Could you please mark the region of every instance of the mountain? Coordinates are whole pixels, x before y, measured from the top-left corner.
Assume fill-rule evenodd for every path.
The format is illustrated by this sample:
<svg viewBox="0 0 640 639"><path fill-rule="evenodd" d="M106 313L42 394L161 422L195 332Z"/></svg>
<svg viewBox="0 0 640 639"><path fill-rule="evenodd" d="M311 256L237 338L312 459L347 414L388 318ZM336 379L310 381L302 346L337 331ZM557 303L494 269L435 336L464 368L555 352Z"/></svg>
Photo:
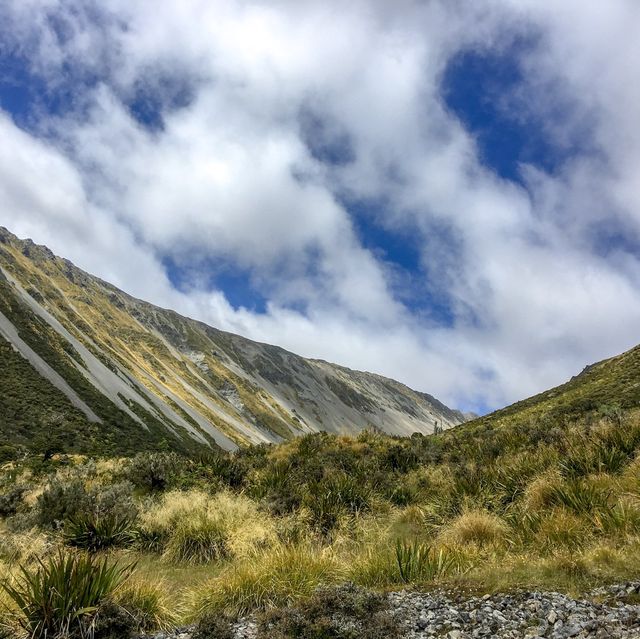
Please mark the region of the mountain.
<svg viewBox="0 0 640 639"><path fill-rule="evenodd" d="M275 346L254 342L134 298L110 284L87 273L30 240L21 240L0 226L0 350L0 434L9 446L54 446L57 440L80 451L129 452L144 448L193 449L205 444L231 450L241 444L284 441L297 435L322 430L350 435L370 426L395 435L432 432L436 426L446 429L465 421L466 416L424 393L417 392L394 380L322 361L303 358Z"/></svg>

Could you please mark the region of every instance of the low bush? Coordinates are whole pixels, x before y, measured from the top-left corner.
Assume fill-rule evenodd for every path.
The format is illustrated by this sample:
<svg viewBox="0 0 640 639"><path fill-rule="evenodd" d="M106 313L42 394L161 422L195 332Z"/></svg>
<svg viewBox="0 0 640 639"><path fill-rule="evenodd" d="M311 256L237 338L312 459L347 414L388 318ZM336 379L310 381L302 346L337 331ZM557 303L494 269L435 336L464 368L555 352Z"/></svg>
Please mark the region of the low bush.
<svg viewBox="0 0 640 639"><path fill-rule="evenodd" d="M87 490L83 481L79 478L75 478L65 481L55 477L38 498L35 511L37 524L44 528L60 528L65 520L78 518L92 512L94 504L92 497Z"/></svg>
<svg viewBox="0 0 640 639"><path fill-rule="evenodd" d="M178 477L178 471L180 467L180 458L174 453L140 453L130 460L124 471L125 478L137 487L150 492L164 491L177 483Z"/></svg>
<svg viewBox="0 0 640 639"><path fill-rule="evenodd" d="M24 506L24 496L31 488L25 484L17 484L0 494L0 517L9 517L18 513Z"/></svg>
<svg viewBox="0 0 640 639"><path fill-rule="evenodd" d="M107 518L131 521L137 517L138 510L132 496L133 486L126 482L117 483L103 488L96 486L87 487L86 482L78 476L74 476L69 479L53 478L38 498L35 509L35 520L42 528L60 528L68 521L78 521L94 518Z"/></svg>
<svg viewBox="0 0 640 639"><path fill-rule="evenodd" d="M207 614L198 623L192 636L192 639L234 639L235 635L232 622L228 617L218 614Z"/></svg>
<svg viewBox="0 0 640 639"><path fill-rule="evenodd" d="M98 607L92 620L88 631L93 639L132 639L137 630L135 618L125 609L111 600L107 600Z"/></svg>
<svg viewBox="0 0 640 639"><path fill-rule="evenodd" d="M352 584L346 584L338 587L318 589L313 595L296 606L273 610L263 614L259 620L258 639L392 639L401 636L402 628L397 618L390 612L386 598L382 595L361 589Z"/></svg>

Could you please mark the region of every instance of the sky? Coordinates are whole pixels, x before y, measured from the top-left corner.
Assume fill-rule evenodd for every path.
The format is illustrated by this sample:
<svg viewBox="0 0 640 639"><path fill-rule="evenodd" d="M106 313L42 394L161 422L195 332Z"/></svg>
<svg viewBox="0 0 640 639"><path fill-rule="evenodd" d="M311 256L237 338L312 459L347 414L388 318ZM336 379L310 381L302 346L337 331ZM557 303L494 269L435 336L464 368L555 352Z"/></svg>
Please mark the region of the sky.
<svg viewBox="0 0 640 639"><path fill-rule="evenodd" d="M188 0L4 0L0 4L0 223L21 237L29 237L136 296L222 328L299 353L390 376L458 408L484 413L563 382L587 365L640 343L640 4L635 0L405 0L304 1Z"/></svg>

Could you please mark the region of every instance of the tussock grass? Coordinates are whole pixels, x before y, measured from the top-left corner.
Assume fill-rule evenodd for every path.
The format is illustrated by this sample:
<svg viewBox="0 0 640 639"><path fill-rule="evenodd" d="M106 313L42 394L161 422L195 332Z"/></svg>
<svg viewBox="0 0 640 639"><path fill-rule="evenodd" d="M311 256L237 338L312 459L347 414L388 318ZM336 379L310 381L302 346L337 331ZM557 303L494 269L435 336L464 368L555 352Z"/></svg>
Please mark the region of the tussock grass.
<svg viewBox="0 0 640 639"><path fill-rule="evenodd" d="M349 562L349 579L358 585L378 588L401 587L409 583L424 584L445 580L463 574L469 570L476 559L477 551L468 548L447 546L433 543L422 542L418 540L388 539L384 543L372 544L357 552Z"/></svg>
<svg viewBox="0 0 640 639"><path fill-rule="evenodd" d="M440 537L446 543L460 545L475 544L480 546L505 544L510 529L505 521L496 515L487 511L477 509L466 511L453 520L441 530Z"/></svg>
<svg viewBox="0 0 640 639"><path fill-rule="evenodd" d="M167 561L195 563L204 563L221 559L231 556L240 558L250 556L274 543L277 539L275 521L259 511L255 503L243 496L224 492L211 496L203 492L194 490L181 492L177 491L166 494L159 502L141 514L141 537L148 539L153 539Z"/></svg>
<svg viewBox="0 0 640 639"><path fill-rule="evenodd" d="M164 487L134 486L122 481L122 461L92 462L82 458L52 459L50 468L15 464L5 472L0 469L0 492L10 496L26 483L42 498L7 509L0 523L0 568L13 580L11 566L18 562L34 565L38 556L48 557L74 534L72 518L58 506L90 513L132 513L135 545L108 550L124 562L140 559L140 580L120 589L123 599L115 598L114 623L119 609L141 626L166 626L220 613L233 615L289 604L310 595L317 586L351 581L363 586L382 589L437 585L466 587L480 591L517 587L558 589L571 592L640 573L640 456L640 413L608 411L571 422L539 418L511 428L508 421L483 421L433 437L392 438L365 431L355 439L324 434L311 435L274 447L241 448L235 455L220 454L163 466ZM42 514L40 528L31 528ZM179 613L175 620L166 607Z"/></svg>
<svg viewBox="0 0 640 639"><path fill-rule="evenodd" d="M45 557L55 549L56 545L51 537L41 532L38 529L35 528L20 532L14 532L4 529L0 529L0 560L4 560L10 565L15 565L19 563L26 565L33 563L36 559Z"/></svg>
<svg viewBox="0 0 640 639"><path fill-rule="evenodd" d="M216 578L196 587L187 594L188 618L197 619L209 614L222 613L234 616L245 614L253 610L262 610L272 607L289 605L304 597L310 596L320 585L335 583L343 579L345 572L329 549L307 546L289 546L279 545L260 556L238 564L231 565Z"/></svg>
<svg viewBox="0 0 640 639"><path fill-rule="evenodd" d="M135 621L138 631L167 630L174 628L180 617L180 603L170 596L168 585L164 582L160 581L151 582L137 577L130 579L114 593L113 601L127 611Z"/></svg>

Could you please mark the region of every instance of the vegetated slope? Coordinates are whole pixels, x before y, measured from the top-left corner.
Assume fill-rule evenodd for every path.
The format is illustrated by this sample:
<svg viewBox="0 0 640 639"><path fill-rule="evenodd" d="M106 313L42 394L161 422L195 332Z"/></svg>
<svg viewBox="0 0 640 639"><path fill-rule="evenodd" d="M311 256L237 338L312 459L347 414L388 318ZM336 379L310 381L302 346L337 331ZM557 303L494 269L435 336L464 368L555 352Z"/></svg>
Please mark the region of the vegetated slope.
<svg viewBox="0 0 640 639"><path fill-rule="evenodd" d="M588 366L579 374L573 377L566 383L467 423L464 428L468 431L507 426L524 427L529 423L544 421L557 425L584 415L592 411L618 408L624 410L640 407L640 345L621 354Z"/></svg>
<svg viewBox="0 0 640 639"><path fill-rule="evenodd" d="M277 347L259 343L214 328L134 298L28 240L22 241L0 226L0 365L4 369L0 385L0 435L11 444L28 445L40 431L57 432L67 445L83 451L128 452L144 447L189 450L198 445L211 445L230 450L241 444L285 441L296 435L323 430L339 433L354 433L371 426L392 434L431 433L436 425L446 428L464 422L465 416L423 393L416 392L395 381L370 373L358 372L323 361L305 359Z"/></svg>

